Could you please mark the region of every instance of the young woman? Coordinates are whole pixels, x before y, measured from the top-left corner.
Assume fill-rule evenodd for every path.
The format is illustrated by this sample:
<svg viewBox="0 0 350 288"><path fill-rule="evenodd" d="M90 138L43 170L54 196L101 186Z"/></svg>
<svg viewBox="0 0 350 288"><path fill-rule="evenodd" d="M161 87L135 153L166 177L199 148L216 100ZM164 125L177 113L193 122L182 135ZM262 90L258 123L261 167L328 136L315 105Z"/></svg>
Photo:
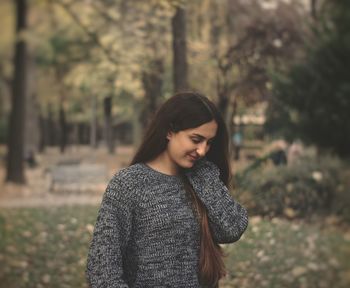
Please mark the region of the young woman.
<svg viewBox="0 0 350 288"><path fill-rule="evenodd" d="M119 171L111 180L104 195L96 223L87 263L87 276L90 286L94 288L101 287L217 287L219 279L226 274L219 243L231 243L238 240L247 227L248 219L246 210L230 197L227 187L230 176L228 149L228 135L222 118L213 103L198 93L187 92L175 95L164 103L159 109L145 134L143 141L132 161L130 166Z"/></svg>

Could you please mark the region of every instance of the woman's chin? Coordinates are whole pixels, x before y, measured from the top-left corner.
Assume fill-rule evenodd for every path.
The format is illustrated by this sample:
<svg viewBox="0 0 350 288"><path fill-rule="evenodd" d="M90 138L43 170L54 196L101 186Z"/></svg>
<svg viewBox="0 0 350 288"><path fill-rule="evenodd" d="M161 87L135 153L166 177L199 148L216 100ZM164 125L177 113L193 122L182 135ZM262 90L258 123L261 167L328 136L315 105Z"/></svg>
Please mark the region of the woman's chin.
<svg viewBox="0 0 350 288"><path fill-rule="evenodd" d="M193 167L195 162L193 161L188 160L186 159L187 160L180 162L182 163L178 163L178 164L181 168L185 168L186 169L191 168Z"/></svg>

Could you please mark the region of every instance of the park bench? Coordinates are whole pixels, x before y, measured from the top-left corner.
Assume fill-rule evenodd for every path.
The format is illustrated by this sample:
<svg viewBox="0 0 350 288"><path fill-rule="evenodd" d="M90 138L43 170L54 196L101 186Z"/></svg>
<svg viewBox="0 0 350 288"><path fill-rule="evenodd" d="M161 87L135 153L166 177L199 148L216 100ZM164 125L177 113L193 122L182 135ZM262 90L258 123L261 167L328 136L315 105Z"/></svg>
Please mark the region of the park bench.
<svg viewBox="0 0 350 288"><path fill-rule="evenodd" d="M60 163L56 165L49 169L50 176L50 192L62 194L63 193L75 193L98 193L104 191L108 178L108 173L107 169L104 165L96 164L79 164L75 163Z"/></svg>

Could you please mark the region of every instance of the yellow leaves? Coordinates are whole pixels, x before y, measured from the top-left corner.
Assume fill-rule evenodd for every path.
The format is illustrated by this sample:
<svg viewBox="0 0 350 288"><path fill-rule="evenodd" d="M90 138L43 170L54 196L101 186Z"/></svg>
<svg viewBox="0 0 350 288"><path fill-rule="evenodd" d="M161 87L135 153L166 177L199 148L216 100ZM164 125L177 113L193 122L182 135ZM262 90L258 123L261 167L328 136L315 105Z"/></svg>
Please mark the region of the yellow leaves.
<svg viewBox="0 0 350 288"><path fill-rule="evenodd" d="M114 44L114 48L118 48L120 46L117 44L121 42L119 41L118 40L118 36L120 39L120 35L116 35L115 31L114 33L108 33L105 34L100 37L101 44L105 47L112 47L113 43Z"/></svg>
<svg viewBox="0 0 350 288"><path fill-rule="evenodd" d="M321 182L321 181L323 178L323 173L319 171L313 171L312 174L312 178L317 182Z"/></svg>
<svg viewBox="0 0 350 288"><path fill-rule="evenodd" d="M70 223L74 225L78 223L78 220L77 219L73 217L73 218L70 219Z"/></svg>
<svg viewBox="0 0 350 288"><path fill-rule="evenodd" d="M270 257L266 255L264 250L260 250L256 255L260 262L265 263L263 262L268 262L270 259Z"/></svg>
<svg viewBox="0 0 350 288"><path fill-rule="evenodd" d="M194 55L198 55L195 59L199 59L197 57L201 55L199 58L205 57L207 57L210 55L210 51L208 48L208 44L204 41L191 41L189 38L188 44L190 49ZM200 60L195 61L196 62Z"/></svg>
<svg viewBox="0 0 350 288"><path fill-rule="evenodd" d="M10 265L15 268L26 269L28 266L28 262L24 260L18 260L14 259L10 261Z"/></svg>
<svg viewBox="0 0 350 288"><path fill-rule="evenodd" d="M313 262L309 262L308 264L307 262L307 266L308 270L315 272L319 270L320 270L320 268L318 264Z"/></svg>
<svg viewBox="0 0 350 288"><path fill-rule="evenodd" d="M288 183L286 186L286 190L289 194L290 193L292 192L294 188L294 184L292 183Z"/></svg>
<svg viewBox="0 0 350 288"><path fill-rule="evenodd" d="M17 253L17 247L13 245L9 245L6 247L6 251L12 253Z"/></svg>
<svg viewBox="0 0 350 288"><path fill-rule="evenodd" d="M307 271L308 270L304 267L299 266L295 267L294 267L291 273L292 273L293 277L299 277L306 273Z"/></svg>
<svg viewBox="0 0 350 288"><path fill-rule="evenodd" d="M166 8L173 8L181 6L179 7L184 7L186 3L186 1L182 0L153 0L151 1L153 5L156 4L160 5Z"/></svg>
<svg viewBox="0 0 350 288"><path fill-rule="evenodd" d="M0 1L0 20L1 18L0 33L1 37L0 38L0 53L2 53L5 49L11 47L13 44L15 27L14 8L14 4L13 6L14 1Z"/></svg>
<svg viewBox="0 0 350 288"><path fill-rule="evenodd" d="M274 246L276 244L276 240L273 238L271 238L268 243L270 244L268 245Z"/></svg>
<svg viewBox="0 0 350 288"><path fill-rule="evenodd" d="M347 231L344 235L344 239L349 242L350 242L350 231Z"/></svg>
<svg viewBox="0 0 350 288"><path fill-rule="evenodd" d="M80 258L78 262L79 266L84 267L85 267L86 263L86 257L81 257L83 258Z"/></svg>
<svg viewBox="0 0 350 288"><path fill-rule="evenodd" d="M58 224L57 226L57 230L61 232L61 233L64 232L65 228L66 228L65 224Z"/></svg>
<svg viewBox="0 0 350 288"><path fill-rule="evenodd" d="M254 227L258 225L260 222L261 224L262 218L261 216L252 216L254 217L250 217L249 221L249 225L252 225Z"/></svg>
<svg viewBox="0 0 350 288"><path fill-rule="evenodd" d="M49 284L51 281L51 276L48 274L46 274L42 276L41 279L42 283L45 284Z"/></svg>
<svg viewBox="0 0 350 288"><path fill-rule="evenodd" d="M346 263L350 252L349 248L350 234L339 229L326 233L317 225L307 224L300 221L287 221L280 218L266 219L259 216L252 216L247 231L242 239L233 245L223 245L226 255L225 259L229 271L228 276L220 282L220 287L313 287L313 283L323 283L323 287L333 287L332 284L339 283L339 287L347 287L350 282L349 273L349 268ZM86 287L84 273L86 265L87 252L93 230L97 207L93 209L86 206L79 208L70 208L62 207L58 209L42 210L40 213L35 209L2 212L6 221L6 233L9 241L0 255L0 262L7 265L0 265L0 273L16 287ZM16 273L15 278L9 278L12 272Z"/></svg>
<svg viewBox="0 0 350 288"><path fill-rule="evenodd" d="M339 262L336 258L332 257L328 262L329 264L335 268L339 268L340 266Z"/></svg>
<svg viewBox="0 0 350 288"><path fill-rule="evenodd" d="M329 226L333 226L338 224L342 222L341 221L340 217L339 217L335 215L329 215L331 216L327 216L325 220L325 223Z"/></svg>
<svg viewBox="0 0 350 288"><path fill-rule="evenodd" d="M260 231L259 226L253 226L252 228L252 232L256 234L258 234Z"/></svg>
<svg viewBox="0 0 350 288"><path fill-rule="evenodd" d="M85 227L87 232L88 231L91 235L93 233L94 227L93 225L89 224L88 223Z"/></svg>
<svg viewBox="0 0 350 288"><path fill-rule="evenodd" d="M283 212L283 213L287 218L292 219L296 217L297 216L297 212L293 209L288 207L284 209Z"/></svg>
<svg viewBox="0 0 350 288"><path fill-rule="evenodd" d="M29 238L32 237L32 232L27 230L22 232L22 236L25 238Z"/></svg>
<svg viewBox="0 0 350 288"><path fill-rule="evenodd" d="M65 79L65 83L74 87L78 88L85 83L90 87L94 85L96 81L96 77L95 74L91 73L92 67L87 63L79 63L66 75Z"/></svg>

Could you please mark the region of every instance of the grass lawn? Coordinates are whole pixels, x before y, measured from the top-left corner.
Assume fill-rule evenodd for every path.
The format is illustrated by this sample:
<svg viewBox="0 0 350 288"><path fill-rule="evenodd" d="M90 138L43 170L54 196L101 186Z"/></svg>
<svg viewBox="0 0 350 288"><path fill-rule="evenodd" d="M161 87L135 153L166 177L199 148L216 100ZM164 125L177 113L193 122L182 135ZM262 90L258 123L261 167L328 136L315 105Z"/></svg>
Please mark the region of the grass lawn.
<svg viewBox="0 0 350 288"><path fill-rule="evenodd" d="M228 274L219 287L276 287L280 288L289 287L330 287L335 288L350 287L350 234L338 228L321 228L321 225L292 222L276 219L269 221L256 217L252 217L247 231L241 240L235 244L225 246ZM34 208L20 209L3 209L0 214L0 287L8 288L37 287L68 287L72 288L87 287L84 274L87 253L98 208L90 206L71 207Z"/></svg>

